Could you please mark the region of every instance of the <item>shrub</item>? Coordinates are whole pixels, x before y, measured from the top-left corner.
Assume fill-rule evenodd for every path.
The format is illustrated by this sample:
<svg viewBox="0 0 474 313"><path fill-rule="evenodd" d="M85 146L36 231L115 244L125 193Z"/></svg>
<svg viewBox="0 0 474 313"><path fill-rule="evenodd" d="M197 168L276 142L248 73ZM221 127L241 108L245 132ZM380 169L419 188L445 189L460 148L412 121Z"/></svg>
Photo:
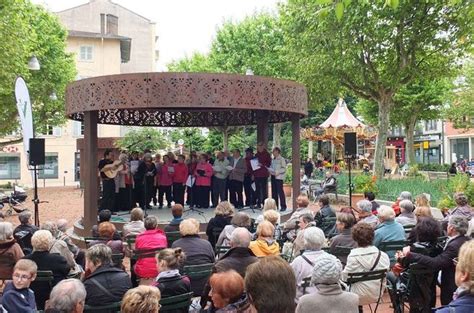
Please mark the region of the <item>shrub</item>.
<svg viewBox="0 0 474 313"><path fill-rule="evenodd" d="M424 171L431 171L442 172L446 172L449 170L450 166L450 164L439 164L433 163L427 164L419 163L421 164L417 164L419 170Z"/></svg>
<svg viewBox="0 0 474 313"><path fill-rule="evenodd" d="M438 208L443 209L447 209L455 207L455 203L453 197L454 193L461 192L465 193L471 206L474 206L474 183L472 183L468 175L462 174L457 174L457 175L449 179L447 186L443 191L442 197L438 203Z"/></svg>
<svg viewBox="0 0 474 313"><path fill-rule="evenodd" d="M363 193L371 191L375 193L377 192L377 187L375 183L375 179L371 176L366 174L361 174L356 176L355 176L353 180L354 188L354 192L357 193Z"/></svg>
<svg viewBox="0 0 474 313"><path fill-rule="evenodd" d="M292 164L288 164L286 169L284 181L284 184L287 184L292 185Z"/></svg>

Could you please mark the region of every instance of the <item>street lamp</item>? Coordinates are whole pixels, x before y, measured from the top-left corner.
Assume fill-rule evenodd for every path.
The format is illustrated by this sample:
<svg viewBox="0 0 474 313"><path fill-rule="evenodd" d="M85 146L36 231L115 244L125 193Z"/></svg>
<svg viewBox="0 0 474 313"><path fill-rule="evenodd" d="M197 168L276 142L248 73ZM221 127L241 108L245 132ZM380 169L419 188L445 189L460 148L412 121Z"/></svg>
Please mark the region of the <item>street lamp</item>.
<svg viewBox="0 0 474 313"><path fill-rule="evenodd" d="M31 70L36 70L34 71L40 70L40 64L36 56L34 55L33 54L28 63L28 69Z"/></svg>

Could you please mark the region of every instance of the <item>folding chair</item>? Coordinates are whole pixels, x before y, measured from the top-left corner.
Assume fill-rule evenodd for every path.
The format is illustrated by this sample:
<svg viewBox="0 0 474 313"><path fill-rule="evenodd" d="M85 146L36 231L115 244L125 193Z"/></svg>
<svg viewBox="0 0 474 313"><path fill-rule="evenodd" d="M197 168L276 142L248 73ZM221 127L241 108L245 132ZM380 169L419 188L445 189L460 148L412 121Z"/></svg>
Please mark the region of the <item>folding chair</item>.
<svg viewBox="0 0 474 313"><path fill-rule="evenodd" d="M90 312L95 312L99 311L100 312L104 311L109 312L120 312L121 310L121 302L119 301L120 302L115 302L110 304L98 306L94 306L86 305L84 307L84 311L85 313Z"/></svg>
<svg viewBox="0 0 474 313"><path fill-rule="evenodd" d="M414 225L404 225L403 228L404 228L406 237L408 237L410 233L413 229L416 226Z"/></svg>
<svg viewBox="0 0 474 313"><path fill-rule="evenodd" d="M378 280L380 280L380 287L379 294L374 312L376 312L380 302L383 291L383 287L384 281L386 277L386 270L384 269L382 270L378 270L366 272L348 273L348 277L346 282L349 288L349 293L351 290L351 288L353 284L360 282Z"/></svg>
<svg viewBox="0 0 474 313"><path fill-rule="evenodd" d="M189 292L181 295L163 298L160 301L161 309L160 307L160 312L175 312L175 310L183 309L184 310L189 310L189 308L192 302L193 292Z"/></svg>
<svg viewBox="0 0 474 313"><path fill-rule="evenodd" d="M172 244L176 241L181 238L181 235L179 231L175 231L177 232L165 232L167 239L168 244L168 248L171 248Z"/></svg>

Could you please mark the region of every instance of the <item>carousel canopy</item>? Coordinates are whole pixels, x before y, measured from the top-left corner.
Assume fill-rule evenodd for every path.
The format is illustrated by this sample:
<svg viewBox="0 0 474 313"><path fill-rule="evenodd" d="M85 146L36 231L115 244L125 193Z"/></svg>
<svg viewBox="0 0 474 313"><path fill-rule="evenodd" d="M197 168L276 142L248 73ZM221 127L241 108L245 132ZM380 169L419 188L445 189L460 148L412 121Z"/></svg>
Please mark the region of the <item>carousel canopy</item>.
<svg viewBox="0 0 474 313"><path fill-rule="evenodd" d="M349 110L344 100L340 98L337 105L330 116L329 116L327 120L323 122L320 126L322 128L335 127L333 128L344 127L365 127L365 125L356 118Z"/></svg>

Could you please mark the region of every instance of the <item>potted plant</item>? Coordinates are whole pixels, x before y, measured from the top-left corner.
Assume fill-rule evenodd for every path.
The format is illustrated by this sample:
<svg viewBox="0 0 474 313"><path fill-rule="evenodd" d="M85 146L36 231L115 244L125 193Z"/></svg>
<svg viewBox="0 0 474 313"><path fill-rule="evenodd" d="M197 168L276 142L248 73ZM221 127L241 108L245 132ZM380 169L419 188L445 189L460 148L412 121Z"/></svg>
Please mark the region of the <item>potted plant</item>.
<svg viewBox="0 0 474 313"><path fill-rule="evenodd" d="M290 163L287 167L286 171L285 176L283 187L285 197L291 197L292 193L292 166Z"/></svg>
<svg viewBox="0 0 474 313"><path fill-rule="evenodd" d="M352 181L354 187L353 192L351 197L353 206L355 206L357 202L364 199L364 193L370 191L376 193L377 186L376 186L375 182L375 178L376 177L365 174L361 174L355 176Z"/></svg>

